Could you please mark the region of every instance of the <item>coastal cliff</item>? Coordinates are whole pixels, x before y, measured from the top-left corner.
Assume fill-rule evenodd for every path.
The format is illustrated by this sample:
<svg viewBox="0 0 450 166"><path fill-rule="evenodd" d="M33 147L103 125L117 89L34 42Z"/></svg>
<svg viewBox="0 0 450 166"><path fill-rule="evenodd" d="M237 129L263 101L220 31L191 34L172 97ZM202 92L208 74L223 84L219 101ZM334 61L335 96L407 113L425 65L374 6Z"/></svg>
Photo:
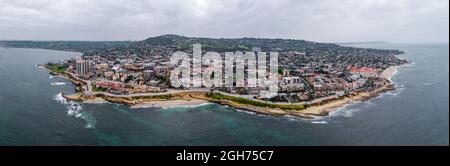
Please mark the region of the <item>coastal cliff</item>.
<svg viewBox="0 0 450 166"><path fill-rule="evenodd" d="M88 95L81 93L67 95L63 95L66 99L90 103L98 103L107 102L123 104L131 107L136 106L163 107L170 106L174 107L179 106L186 106L190 104L200 104L209 102L232 107L236 109L253 112L260 114L275 116L284 116L288 115L298 117L309 119L312 119L317 116L328 116L330 112L339 107L355 102L367 100L376 96L381 93L395 89L392 84L388 84L375 90L366 92L352 93L342 97L338 97L307 105L276 104L262 106L258 106L258 104L251 104L225 98L218 99L210 96L213 93L202 92L192 93L192 92L169 94L171 95L159 95L139 97L117 97L100 94Z"/></svg>
<svg viewBox="0 0 450 166"><path fill-rule="evenodd" d="M88 86L86 82L76 79L72 75L65 72L60 72L50 71L51 74L62 76L73 83L78 93L67 95L63 95L66 99L88 103L103 103L107 102L123 104L132 107L136 106L157 107L170 107L185 106L194 104L213 103L229 106L241 110L253 112L260 114L275 116L286 116L286 115L310 119L319 116L328 116L330 112L339 107L356 102L364 101L377 96L378 94L395 89L395 87L389 79L395 73L397 66L393 66L384 70L382 74L382 78L386 79L386 84L378 88L368 91L358 92L354 92L341 96L308 104L304 104L300 105L296 104L286 104L257 101L242 98L234 96L229 96L225 94L214 92L180 92L169 94L154 94L146 96L132 96L126 97L105 93L87 92L83 92L84 86Z"/></svg>

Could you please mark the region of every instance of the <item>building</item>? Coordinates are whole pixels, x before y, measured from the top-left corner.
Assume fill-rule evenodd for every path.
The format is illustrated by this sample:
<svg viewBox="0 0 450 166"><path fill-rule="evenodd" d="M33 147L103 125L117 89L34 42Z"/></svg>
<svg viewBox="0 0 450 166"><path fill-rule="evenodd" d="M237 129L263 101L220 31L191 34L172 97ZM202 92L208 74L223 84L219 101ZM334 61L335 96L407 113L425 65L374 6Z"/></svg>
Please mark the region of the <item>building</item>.
<svg viewBox="0 0 450 166"><path fill-rule="evenodd" d="M304 90L304 86L303 82L302 82L300 77L283 77L281 84L280 82L280 87L281 91L288 92L293 92L300 91Z"/></svg>
<svg viewBox="0 0 450 166"><path fill-rule="evenodd" d="M360 67L362 68L354 67L350 67L349 70L351 74L358 74L364 77L379 77L379 75L378 70L374 69L375 68L365 67Z"/></svg>
<svg viewBox="0 0 450 166"><path fill-rule="evenodd" d="M366 86L367 80L368 79L366 79L361 78L357 80L352 82L352 87L353 89L357 89L363 87L365 84Z"/></svg>
<svg viewBox="0 0 450 166"><path fill-rule="evenodd" d="M77 60L76 63L76 74L82 76L80 75L85 75L89 73L90 71L90 61L82 60Z"/></svg>
<svg viewBox="0 0 450 166"><path fill-rule="evenodd" d="M143 73L143 77L145 81L148 81L155 77L155 71L151 70L145 70Z"/></svg>
<svg viewBox="0 0 450 166"><path fill-rule="evenodd" d="M108 82L97 82L95 83L96 87L109 89L113 89L116 90L121 88L122 86L122 85L118 83Z"/></svg>
<svg viewBox="0 0 450 166"><path fill-rule="evenodd" d="M154 70L156 74L156 75L161 76L170 76L170 69L168 67L164 66L157 66L153 68L155 69Z"/></svg>
<svg viewBox="0 0 450 166"><path fill-rule="evenodd" d="M153 70L153 69L156 65L157 64L152 62L150 63L144 63L143 66L145 70Z"/></svg>
<svg viewBox="0 0 450 166"><path fill-rule="evenodd" d="M111 71L106 71L108 72L104 72L104 74L105 78L110 79L112 80L115 73Z"/></svg>
<svg viewBox="0 0 450 166"><path fill-rule="evenodd" d="M102 70L106 71L108 68L108 64L106 63L102 63L97 65L96 66L97 71L98 70Z"/></svg>

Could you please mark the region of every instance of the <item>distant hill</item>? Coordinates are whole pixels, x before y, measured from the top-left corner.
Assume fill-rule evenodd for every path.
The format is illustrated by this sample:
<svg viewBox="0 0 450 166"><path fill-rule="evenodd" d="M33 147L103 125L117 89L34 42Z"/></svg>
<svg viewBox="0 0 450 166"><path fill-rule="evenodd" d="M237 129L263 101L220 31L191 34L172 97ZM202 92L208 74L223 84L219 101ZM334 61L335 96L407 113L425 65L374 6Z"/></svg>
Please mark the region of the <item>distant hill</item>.
<svg viewBox="0 0 450 166"><path fill-rule="evenodd" d="M31 41L0 41L0 46L6 47L19 48L34 48L45 49L58 50L67 51L88 52L98 50L107 49L115 47L126 47L133 42L127 41L33 41L29 40Z"/></svg>
<svg viewBox="0 0 450 166"><path fill-rule="evenodd" d="M180 35L169 34L153 37L151 37L141 41L100 41L96 42L88 41L0 41L0 45L9 47L28 48L38 48L45 49L64 50L84 52L102 52L126 50L136 50L138 53L157 48L172 48L172 49L190 52L192 49L192 44L202 44L202 50L209 51L225 52L228 51L247 51L252 49L252 47L259 47L264 51L287 51L322 52L332 53L335 52L343 53L348 52L366 51L385 52L393 52L399 54L403 52L396 50L389 50L367 49L339 46L341 45L330 43L321 43L302 40L288 39L251 38L204 38L180 36Z"/></svg>
<svg viewBox="0 0 450 166"><path fill-rule="evenodd" d="M275 51L298 50L306 50L309 48L318 48L316 49L326 48L341 47L335 44L325 43L319 43L302 40L286 39L279 39L257 38L208 38L188 37L176 35L169 34L167 35L163 35L149 38L137 43L142 44L149 46L169 46L178 48L182 49L191 48L193 44L197 43L202 44L202 49L213 51L221 51L251 50L252 47L260 47L266 51Z"/></svg>
<svg viewBox="0 0 450 166"><path fill-rule="evenodd" d="M384 41L366 41L364 42L344 42L336 43L334 44L343 45L352 45L367 44L386 44L390 42Z"/></svg>

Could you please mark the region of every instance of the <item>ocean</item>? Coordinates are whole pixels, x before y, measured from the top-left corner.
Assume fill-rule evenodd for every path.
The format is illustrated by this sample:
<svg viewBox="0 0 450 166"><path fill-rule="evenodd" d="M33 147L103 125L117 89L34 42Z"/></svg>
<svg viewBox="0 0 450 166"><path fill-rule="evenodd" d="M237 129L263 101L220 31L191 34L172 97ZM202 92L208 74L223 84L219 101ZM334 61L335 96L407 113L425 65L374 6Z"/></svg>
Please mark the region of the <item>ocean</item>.
<svg viewBox="0 0 450 166"><path fill-rule="evenodd" d="M172 145L224 145L303 146L350 145L449 145L449 44L365 44L367 45L352 45L358 47L400 49L407 53L399 56L413 63L400 67L392 79L396 84L397 90L384 93L377 97L364 102L357 102L338 109L329 116L313 120L308 120L292 117L275 117L256 114L214 104L205 104L193 107L157 108L130 108L126 106L112 103L96 104L85 104L66 101L61 96L59 92L74 93L73 85L63 78L50 76L48 72L35 66L50 61L58 61L81 55L80 53L34 49L0 48L0 145L97 145L106 146L129 145L133 146Z"/></svg>

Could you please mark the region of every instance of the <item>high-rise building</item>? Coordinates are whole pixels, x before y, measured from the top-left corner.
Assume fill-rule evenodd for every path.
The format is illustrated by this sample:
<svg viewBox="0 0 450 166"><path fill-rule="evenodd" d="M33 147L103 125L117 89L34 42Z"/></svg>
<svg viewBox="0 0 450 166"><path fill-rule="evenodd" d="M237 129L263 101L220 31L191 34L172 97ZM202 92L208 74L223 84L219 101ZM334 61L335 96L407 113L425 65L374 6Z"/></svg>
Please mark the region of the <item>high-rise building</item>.
<svg viewBox="0 0 450 166"><path fill-rule="evenodd" d="M90 62L85 60L77 60L76 63L76 74L81 75L85 75L89 73L90 69Z"/></svg>

